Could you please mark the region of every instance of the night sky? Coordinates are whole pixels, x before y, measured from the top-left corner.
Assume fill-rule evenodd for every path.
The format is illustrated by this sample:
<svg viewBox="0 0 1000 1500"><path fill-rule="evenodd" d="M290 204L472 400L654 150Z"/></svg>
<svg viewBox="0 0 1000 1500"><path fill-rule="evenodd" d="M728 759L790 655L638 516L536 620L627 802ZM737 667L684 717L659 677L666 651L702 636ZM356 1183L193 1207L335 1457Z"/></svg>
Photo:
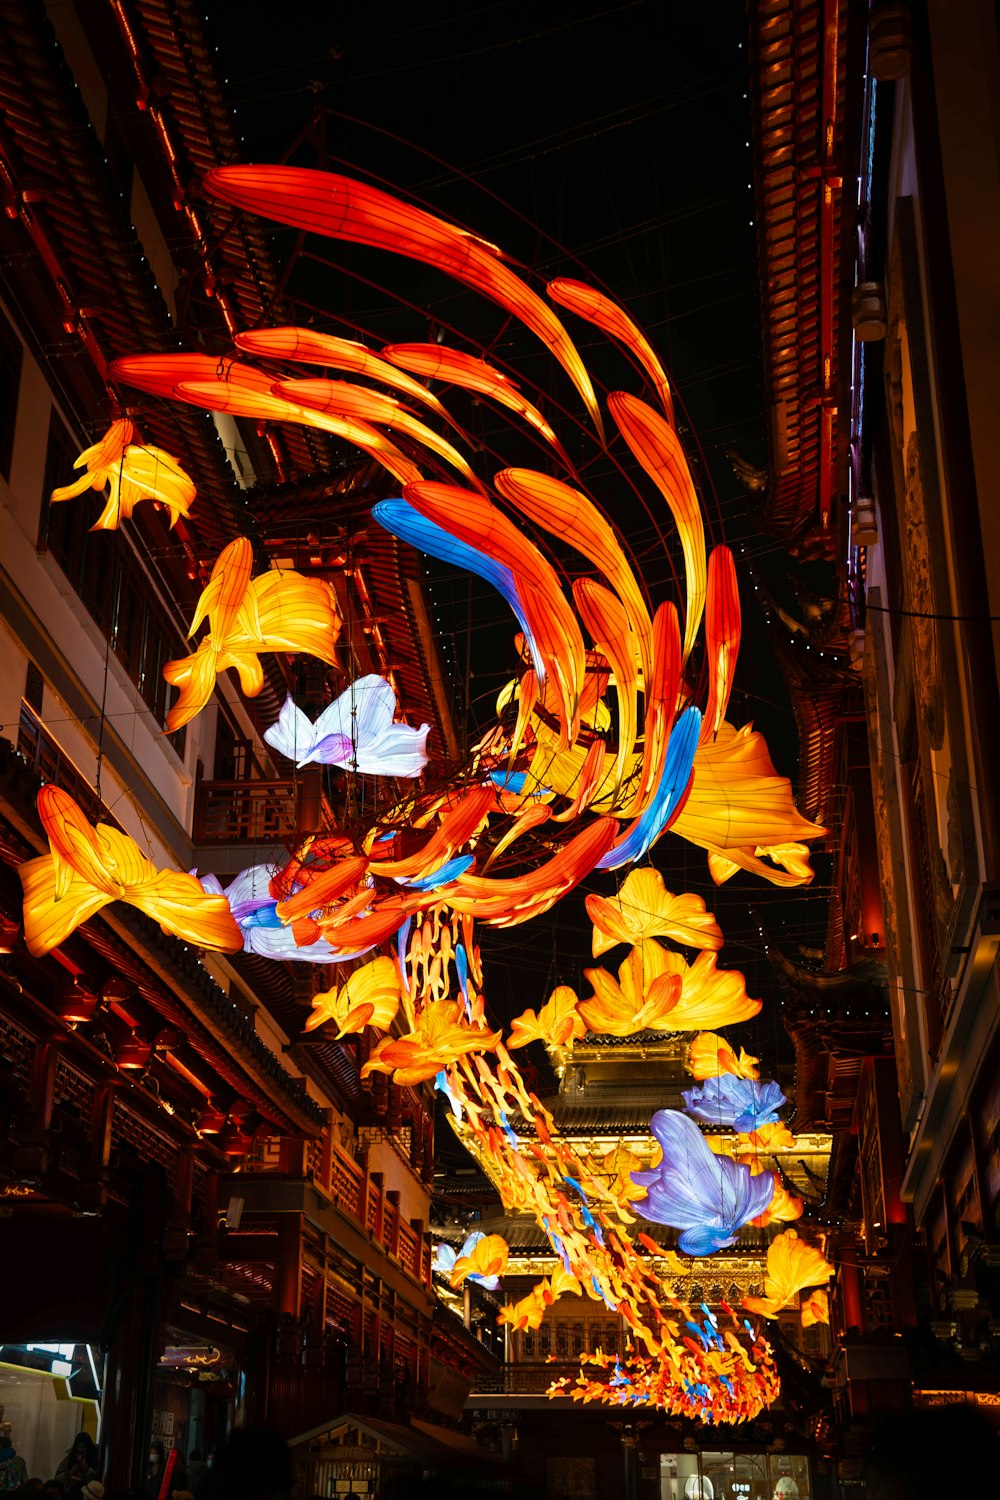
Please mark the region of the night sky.
<svg viewBox="0 0 1000 1500"><path fill-rule="evenodd" d="M766 461L744 9L735 2L683 7L654 0L543 6L520 0L414 8L296 4L276 9L266 32L247 25L244 6L209 0L208 23L248 159L327 167L395 190L501 246L536 289L556 274L603 284L628 310L658 348L680 400L681 430L715 541L725 539L736 554L744 597L744 638L729 718L762 728L779 771L795 777L796 745L792 714L745 571L748 560L782 592L791 564L774 542L755 531L725 453L731 447L756 465ZM625 533L658 601L677 595L648 513L588 432L579 398L543 346L510 325L498 309L427 268L366 248L312 239L297 256L287 289L316 327L373 342L425 341L443 328L447 340L507 367L549 416L586 480ZM828 862L821 857L811 890L789 894L742 875L715 891L702 853L668 834L653 851L671 890L698 890L716 910L728 937L721 964L743 968L752 994L774 999L774 986L751 908L793 957L796 943L821 948L825 937ZM428 578L460 719L474 732L491 720L497 691L516 669L513 620L487 586L431 563ZM586 989L581 973L589 958L589 928L580 894L537 923L503 932L481 929L490 1006L500 1019L542 1002L555 981ZM448 404L485 447L476 465L486 478L503 464L538 464L541 456L503 415L452 392ZM641 393L639 377L600 334L563 315L597 383ZM769 1003L741 1039L769 1060L788 1053L776 1003ZM299 251L295 230L268 227L279 266ZM651 483L637 481L660 526L670 518ZM611 891L618 882L603 876L590 886Z"/></svg>

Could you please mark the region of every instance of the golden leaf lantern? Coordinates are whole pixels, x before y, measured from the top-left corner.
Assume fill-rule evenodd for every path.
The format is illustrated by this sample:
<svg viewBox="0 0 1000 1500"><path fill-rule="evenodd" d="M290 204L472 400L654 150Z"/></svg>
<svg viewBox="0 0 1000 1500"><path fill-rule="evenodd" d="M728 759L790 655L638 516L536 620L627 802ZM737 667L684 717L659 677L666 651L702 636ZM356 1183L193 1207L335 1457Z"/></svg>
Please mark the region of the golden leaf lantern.
<svg viewBox="0 0 1000 1500"><path fill-rule="evenodd" d="M24 862L19 871L24 893L24 932L29 951L38 958L60 945L78 927L115 899L124 901L156 920L164 931L202 948L235 952L243 948L243 936L224 895L207 893L193 874L157 869L128 835L105 823L92 827L74 800L63 790L48 784L38 793L38 811L50 845L50 853Z"/></svg>
<svg viewBox="0 0 1000 1500"><path fill-rule="evenodd" d="M672 956L654 942L646 941L633 948L618 969L618 982L604 969L588 969L583 972L595 990L593 996L579 1004L579 1012L591 1032L625 1037L646 1030L673 1029L672 1015L681 997L681 979L669 969Z"/></svg>
<svg viewBox="0 0 1000 1500"><path fill-rule="evenodd" d="M219 556L197 606L188 637L192 636L207 616L210 628L193 655L166 663L162 675L181 692L166 720L171 732L188 723L209 702L218 674L231 667L237 671L243 692L254 697L263 689L263 669L258 658L262 652L305 652L335 666L334 648L341 627L333 590L322 580L305 578L295 572L271 571L252 579L253 555L249 540L240 537L228 545Z"/></svg>
<svg viewBox="0 0 1000 1500"><path fill-rule="evenodd" d="M707 911L704 900L696 894L674 895L667 891L660 871L649 868L631 870L616 896L609 898L591 895L586 898L587 913L594 925L593 950L595 958L620 943L635 944L647 938L662 937L686 946L716 950L722 948L723 936L713 914Z"/></svg>
<svg viewBox="0 0 1000 1500"><path fill-rule="evenodd" d="M452 1286L456 1287L469 1276L475 1276L482 1279L504 1275L508 1261L508 1245L501 1235L489 1234L477 1240L469 1254L458 1256L449 1278Z"/></svg>
<svg viewBox="0 0 1000 1500"><path fill-rule="evenodd" d="M688 1068L694 1078L700 1081L729 1073L747 1079L759 1078L758 1058L748 1055L741 1046L739 1057L727 1040L711 1032L701 1032L690 1043L688 1058Z"/></svg>
<svg viewBox="0 0 1000 1500"><path fill-rule="evenodd" d="M558 986L537 1014L529 1009L513 1020L507 1046L512 1049L520 1048L535 1040L543 1041L546 1045L572 1047L573 1041L585 1036L587 1028L578 1011L578 996L570 986Z"/></svg>
<svg viewBox="0 0 1000 1500"><path fill-rule="evenodd" d="M829 1296L825 1289L820 1288L813 1291L807 1298L802 1301L800 1309L800 1318L803 1329L819 1323L829 1324Z"/></svg>
<svg viewBox="0 0 1000 1500"><path fill-rule="evenodd" d="M796 1231L790 1229L779 1235L768 1247L763 1298L749 1297L744 1299L743 1306L767 1318L775 1318L780 1310L788 1305L801 1289L826 1283L834 1275L834 1269L825 1259L821 1252L799 1237Z"/></svg>
<svg viewBox="0 0 1000 1500"><path fill-rule="evenodd" d="M413 1084L432 1078L463 1055L495 1047L501 1038L501 1032L490 1032L486 1027L469 1025L462 1019L462 1002L433 1001L425 1007L411 1032L399 1038L386 1038L377 1044L361 1071L362 1079L373 1071L390 1073L399 1085Z"/></svg>
<svg viewBox="0 0 1000 1500"><path fill-rule="evenodd" d="M399 968L394 960L386 956L380 956L352 973L341 987L316 994L312 1001L312 1014L306 1019L305 1030L310 1031L330 1021L338 1022L337 1039L347 1034L361 1031L369 1024L384 1030L388 1029L399 1008L402 986Z"/></svg>
<svg viewBox="0 0 1000 1500"><path fill-rule="evenodd" d="M169 511L171 528L180 516L187 515L196 496L195 485L174 458L159 448L133 444L134 428L130 419L116 420L101 440L81 453L73 466L85 471L75 482L52 491L50 498L54 504L82 495L89 488L99 491L107 487L109 492L105 507L91 530L117 529L122 521L130 519L136 505L146 499L160 504Z"/></svg>

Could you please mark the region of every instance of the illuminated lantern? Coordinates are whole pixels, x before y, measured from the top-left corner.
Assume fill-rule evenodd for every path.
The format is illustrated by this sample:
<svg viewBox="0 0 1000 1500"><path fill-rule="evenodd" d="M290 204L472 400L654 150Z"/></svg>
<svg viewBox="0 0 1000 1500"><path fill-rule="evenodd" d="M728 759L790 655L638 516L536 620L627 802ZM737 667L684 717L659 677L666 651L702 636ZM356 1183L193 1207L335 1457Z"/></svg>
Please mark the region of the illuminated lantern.
<svg viewBox="0 0 1000 1500"><path fill-rule="evenodd" d="M198 603L189 633L192 637L207 616L210 630L193 655L166 664L162 672L167 681L180 689L180 697L166 717L170 732L185 726L209 702L218 673L235 667L244 693L254 697L262 690L264 678L259 656L263 651L306 652L335 666L335 644L341 627L333 590L322 580L304 578L296 572L272 570L252 579L253 553L249 540L239 537L220 553Z"/></svg>
<svg viewBox="0 0 1000 1500"><path fill-rule="evenodd" d="M644 670L648 669L650 657L650 617L643 592L627 560L615 529L585 494L556 478L527 469L508 468L495 475L494 483L498 493L536 524L576 549L601 572L621 602L639 644L640 657Z"/></svg>
<svg viewBox="0 0 1000 1500"><path fill-rule="evenodd" d="M134 430L131 420L121 419L114 423L99 443L82 452L74 463L74 468L84 467L85 473L72 484L53 490L49 499L55 503L75 498L89 488L100 491L108 486L109 495L102 513L91 530L117 529L121 521L130 519L136 504L145 499L159 502L169 511L171 528L180 516L188 514L196 495L194 483L171 456L158 448L132 445Z"/></svg>
<svg viewBox="0 0 1000 1500"><path fill-rule="evenodd" d="M210 169L202 180L209 195L262 217L268 217L312 232L388 250L431 265L494 301L525 324L548 348L569 374L602 437L603 429L593 385L580 356L560 321L537 295L505 265L498 248L383 191L341 175L304 168L269 165L242 165Z"/></svg>
<svg viewBox="0 0 1000 1500"><path fill-rule="evenodd" d="M670 955L656 943L646 942L633 949L620 966L618 984L604 969L588 969L583 972L594 988L594 995L579 1004L579 1013L589 1030L596 1034L627 1036L646 1030L666 1030L672 1027L671 1015L680 1000L682 979L669 968Z"/></svg>
<svg viewBox="0 0 1000 1500"><path fill-rule="evenodd" d="M724 719L733 683L733 675L741 637L741 614L738 587L732 554L727 547L716 547L709 556L707 576L707 598L705 624L706 653L709 672L709 695L702 734L703 738L715 737Z"/></svg>
<svg viewBox="0 0 1000 1500"><path fill-rule="evenodd" d="M451 465L471 484L485 494L483 487L463 456L443 437L417 419L412 412L395 397L353 385L349 382L318 379L298 379L277 381L271 389L278 395L309 411L317 411L348 422L359 421L393 427Z"/></svg>
<svg viewBox="0 0 1000 1500"><path fill-rule="evenodd" d="M715 952L701 952L689 966L680 954L669 954L669 965L681 978L681 996L671 1015L671 1030L693 1030L734 1024L751 1019L760 1013L762 1002L747 995L745 977L738 970L718 970Z"/></svg>
<svg viewBox="0 0 1000 1500"><path fill-rule="evenodd" d="M336 416L304 407L275 392L273 377L240 362L189 353L127 356L112 362L112 372L116 378L154 394L174 398L206 410L225 412L259 421L280 421L309 426L353 443L379 461L402 484L421 478L421 471L383 434L362 419Z"/></svg>
<svg viewBox="0 0 1000 1500"><path fill-rule="evenodd" d="M467 1278L475 1281L493 1291L499 1284L500 1277L506 1272L508 1260L508 1245L502 1237L495 1234L487 1235L480 1230L469 1236L454 1262L449 1277L451 1285L455 1287Z"/></svg>
<svg viewBox="0 0 1000 1500"><path fill-rule="evenodd" d="M133 1034L116 1045L113 1050L114 1060L118 1068L124 1071L132 1071L141 1072L150 1064L154 1050L152 1044L144 1041L137 1033Z"/></svg>
<svg viewBox="0 0 1000 1500"><path fill-rule="evenodd" d="M572 1047L574 1041L586 1036L587 1026L578 1009L578 996L569 986L558 986L537 1014L529 1009L513 1020L507 1044L510 1049L518 1049L535 1040L541 1040L548 1045Z"/></svg>
<svg viewBox="0 0 1000 1500"><path fill-rule="evenodd" d="M520 529L486 498L444 485L427 482L405 486L404 499L418 514L469 550L480 550L510 575L521 607L518 613L532 647L535 669L540 682L550 678L559 700L564 733L569 744L576 739L579 726L579 706L585 667L584 650L579 625L565 598L553 567Z"/></svg>
<svg viewBox="0 0 1000 1500"><path fill-rule="evenodd" d="M795 806L790 782L776 773L762 736L748 725L738 730L724 720L716 736L700 744L695 755L691 783L687 796L671 826L674 833L708 850L710 874L719 884L742 867L776 884L794 886L813 879L804 844L792 841L818 838L826 830L803 817ZM764 851L769 851L781 870L764 863Z"/></svg>
<svg viewBox="0 0 1000 1500"><path fill-rule="evenodd" d="M638 360L651 379L663 406L668 421L674 425L673 400L667 376L656 354L642 332L624 310L610 298L586 284L566 278L558 278L548 283L546 290L550 298L558 304L590 322L623 344Z"/></svg>
<svg viewBox="0 0 1000 1500"><path fill-rule="evenodd" d="M791 1194L777 1175L774 1195L768 1207L762 1215L751 1221L755 1227L766 1227L771 1224L782 1222L791 1222L801 1217L804 1211L804 1203L802 1198Z"/></svg>
<svg viewBox="0 0 1000 1500"><path fill-rule="evenodd" d="M61 1019L72 1025L83 1024L92 1020L99 1006L99 997L74 981L58 999L56 1009Z"/></svg>
<svg viewBox="0 0 1000 1500"><path fill-rule="evenodd" d="M835 1270L825 1259L821 1252L799 1237L795 1230L789 1229L775 1238L768 1247L763 1298L746 1297L742 1306L767 1318L776 1318L779 1311L790 1303L797 1293L806 1287L817 1286L830 1280Z"/></svg>
<svg viewBox="0 0 1000 1500"><path fill-rule="evenodd" d="M779 1111L787 1101L777 1083L748 1079L730 1072L708 1078L699 1088L684 1091L682 1096L686 1110L695 1118L709 1124L731 1128L740 1133L749 1133L765 1125L777 1123Z"/></svg>
<svg viewBox="0 0 1000 1500"><path fill-rule="evenodd" d="M331 1020L338 1022L338 1039L350 1033L361 1032L368 1024L387 1031L398 1010L402 988L402 980L398 964L390 957L380 956L351 974L343 986L313 995L313 1009L305 1024L306 1030L310 1031Z"/></svg>
<svg viewBox="0 0 1000 1500"><path fill-rule="evenodd" d="M430 728L426 723L418 729L393 722L397 701L391 683L375 674L359 678L324 710L313 724L288 696L277 721L264 733L264 741L301 767L312 762L334 765L357 773L412 778L419 776L427 762L426 743Z"/></svg>
<svg viewBox="0 0 1000 1500"><path fill-rule="evenodd" d="M201 1135L217 1135L224 1129L227 1119L226 1112L209 1101L202 1110L196 1120L195 1127Z"/></svg>
<svg viewBox="0 0 1000 1500"><path fill-rule="evenodd" d="M723 1038L710 1032L702 1032L691 1041L687 1061L689 1070L697 1081L729 1073L752 1079L759 1077L758 1058L748 1055L742 1047L738 1058L730 1044Z"/></svg>
<svg viewBox="0 0 1000 1500"><path fill-rule="evenodd" d="M280 327L253 330L236 334L234 342L241 350L269 358L314 364L362 375L390 386L426 406L466 437L440 400L422 384L360 343L306 328Z"/></svg>
<svg viewBox="0 0 1000 1500"><path fill-rule="evenodd" d="M645 403L626 393L614 392L609 396L608 405L621 432L636 458L656 484L671 509L680 539L686 574L686 610L683 653L685 661L690 654L703 616L707 587L707 570L703 522L700 506L680 440L669 423Z"/></svg>
<svg viewBox="0 0 1000 1500"><path fill-rule="evenodd" d="M363 1079L372 1071L391 1073L397 1083L404 1086L430 1079L458 1058L471 1052L493 1048L500 1039L500 1032L491 1032L485 1027L468 1025L462 1018L462 1005L442 999L425 1006L413 1031L399 1038L385 1038L377 1044L360 1072Z"/></svg>
<svg viewBox="0 0 1000 1500"><path fill-rule="evenodd" d="M819 1323L829 1324L829 1298L826 1290L821 1288L813 1291L807 1298L802 1301L800 1311L800 1320L804 1329Z"/></svg>
<svg viewBox="0 0 1000 1500"><path fill-rule="evenodd" d="M738 1229L763 1212L773 1196L775 1180L771 1172L753 1174L746 1165L714 1154L696 1124L678 1111L662 1110L654 1114L650 1127L663 1152L661 1163L654 1170L632 1174L632 1181L647 1189L647 1197L635 1207L654 1222L669 1224L681 1231L678 1243L682 1252L694 1255L710 1255L735 1243Z"/></svg>
<svg viewBox="0 0 1000 1500"><path fill-rule="evenodd" d="M256 865L243 870L225 890L215 875L200 876L200 884L206 892L223 896L227 902L243 938L243 950L265 958L329 964L342 958L319 935L314 923L306 935L295 922L286 926L277 912L278 899L272 892L272 880L276 872L272 865Z"/></svg>
<svg viewBox="0 0 1000 1500"><path fill-rule="evenodd" d="M704 900L696 894L673 895L667 891L660 871L650 868L630 870L617 895L610 898L588 895L585 902L587 913L594 925L593 951L595 958L620 943L636 944L645 939L662 937L683 945L704 949L719 950L723 943L723 934L713 914L707 911Z"/></svg>
<svg viewBox="0 0 1000 1500"><path fill-rule="evenodd" d="M539 410L520 393L516 385L509 377L482 358L458 351L441 344L397 344L386 346L381 352L384 359L426 379L433 379L485 395L521 416L549 443L554 447L568 467L569 461L555 432Z"/></svg>
<svg viewBox="0 0 1000 1500"><path fill-rule="evenodd" d="M91 826L73 799L58 787L46 784L38 794L38 811L50 844L50 853L24 862L19 869L24 895L25 938L30 952L38 958L58 947L76 928L114 900L126 901L157 921L165 930L195 945L220 951L237 951L243 942L225 898L205 892L195 877L176 871L158 871L129 836L106 824Z"/></svg>

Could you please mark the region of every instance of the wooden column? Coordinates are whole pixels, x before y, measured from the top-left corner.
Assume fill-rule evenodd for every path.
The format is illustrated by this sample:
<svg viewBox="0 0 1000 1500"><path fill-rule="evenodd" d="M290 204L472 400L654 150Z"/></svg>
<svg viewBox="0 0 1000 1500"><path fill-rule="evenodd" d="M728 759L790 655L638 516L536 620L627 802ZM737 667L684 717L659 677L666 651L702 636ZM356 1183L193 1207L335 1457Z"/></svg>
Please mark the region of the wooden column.
<svg viewBox="0 0 1000 1500"><path fill-rule="evenodd" d="M300 1313L301 1291L302 1217L301 1213L285 1213L279 1217L279 1251L275 1289L275 1310L279 1315L285 1314L297 1319Z"/></svg>
<svg viewBox="0 0 1000 1500"><path fill-rule="evenodd" d="M165 1207L159 1173L150 1171L146 1175L132 1217L118 1272L118 1293L107 1325L102 1432L101 1472L107 1491L145 1491L152 1420L156 1365L162 1352L163 1273L160 1249L163 1237Z"/></svg>

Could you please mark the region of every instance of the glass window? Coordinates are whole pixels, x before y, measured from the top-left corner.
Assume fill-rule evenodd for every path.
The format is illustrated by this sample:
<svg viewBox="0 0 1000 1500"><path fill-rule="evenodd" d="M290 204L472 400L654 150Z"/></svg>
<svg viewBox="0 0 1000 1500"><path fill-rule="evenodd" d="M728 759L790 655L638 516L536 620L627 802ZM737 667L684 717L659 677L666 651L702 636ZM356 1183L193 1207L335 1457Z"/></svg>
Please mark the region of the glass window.
<svg viewBox="0 0 1000 1500"><path fill-rule="evenodd" d="M75 501L50 505L51 490L69 482L79 447L54 409L50 418L41 508L39 550L48 550L103 633L161 728L174 694L162 676L162 667L168 660L189 653L180 632L150 588L141 560L117 532L92 532L89 528L96 514L95 495L89 490ZM184 756L186 728L170 738L179 755Z"/></svg>

